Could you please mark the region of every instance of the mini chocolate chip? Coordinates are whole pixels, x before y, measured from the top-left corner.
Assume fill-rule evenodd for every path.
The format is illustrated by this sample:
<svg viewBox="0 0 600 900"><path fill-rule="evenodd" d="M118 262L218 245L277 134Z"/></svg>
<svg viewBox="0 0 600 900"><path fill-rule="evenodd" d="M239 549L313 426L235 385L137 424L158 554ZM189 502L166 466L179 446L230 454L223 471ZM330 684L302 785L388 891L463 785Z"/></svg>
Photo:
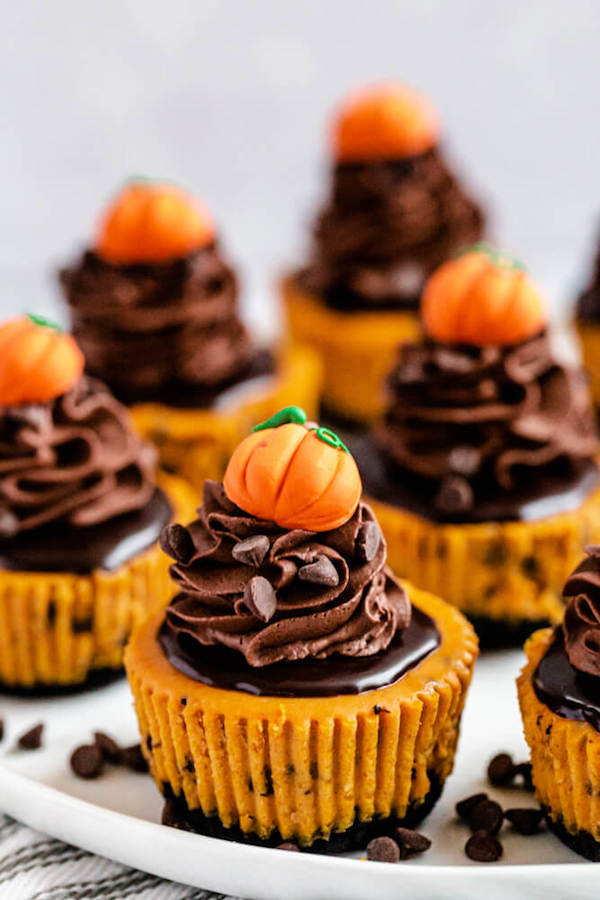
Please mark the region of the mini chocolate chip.
<svg viewBox="0 0 600 900"><path fill-rule="evenodd" d="M503 851L501 843L494 837L485 831L481 830L474 833L465 844L465 852L468 857L474 861L481 862L496 862L501 858Z"/></svg>
<svg viewBox="0 0 600 900"><path fill-rule="evenodd" d="M276 849L286 851L299 852L299 847L295 843L287 841L289 842L284 842L279 845L277 845Z"/></svg>
<svg viewBox="0 0 600 900"><path fill-rule="evenodd" d="M466 798L458 802L455 807L457 815L464 821L470 821L471 814L477 805L488 800L488 795L485 793L477 793Z"/></svg>
<svg viewBox="0 0 600 900"><path fill-rule="evenodd" d="M1 742L4 738L4 732L5 728L3 719L0 719L0 740Z"/></svg>
<svg viewBox="0 0 600 900"><path fill-rule="evenodd" d="M428 850L431 846L431 840L424 835L414 830L401 827L397 827L394 833L394 837L398 844L400 852L400 859L404 860Z"/></svg>
<svg viewBox="0 0 600 900"><path fill-rule="evenodd" d="M166 526L163 530L160 536L160 546L165 553L172 558L181 563L188 563L194 554L195 550L193 541L187 529L179 524L175 523Z"/></svg>
<svg viewBox="0 0 600 900"><path fill-rule="evenodd" d="M25 750L35 750L40 748L42 744L42 735L44 728L43 723L40 723L26 732L19 738L17 743L19 748Z"/></svg>
<svg viewBox="0 0 600 900"><path fill-rule="evenodd" d="M83 779L92 779L98 777L102 772L104 767L105 761L102 751L97 744L81 745L75 749L72 754L70 760L71 769L75 775Z"/></svg>
<svg viewBox="0 0 600 900"><path fill-rule="evenodd" d="M497 802L488 799L477 804L472 811L469 818L469 824L474 832L483 830L492 835L496 835L499 831L504 817L502 808Z"/></svg>
<svg viewBox="0 0 600 900"><path fill-rule="evenodd" d="M400 850L396 841L389 837L381 836L371 840L367 846L367 860L392 863L397 863L400 858Z"/></svg>
<svg viewBox="0 0 600 900"><path fill-rule="evenodd" d="M526 762L515 765L515 776L520 776L523 781L523 787L526 791L533 792L534 790L534 786L532 776L532 767L530 762Z"/></svg>
<svg viewBox="0 0 600 900"><path fill-rule="evenodd" d="M476 472L480 465L481 459L481 453L475 447L465 446L456 446L450 451L448 460L451 470L459 475L467 476L472 475Z"/></svg>
<svg viewBox="0 0 600 900"><path fill-rule="evenodd" d="M251 613L264 622L268 622L274 615L277 607L277 599L276 594L270 582L262 576L256 575L247 583L244 592L244 600Z"/></svg>
<svg viewBox="0 0 600 900"><path fill-rule="evenodd" d="M512 756L507 753L500 753L493 757L488 766L487 773L488 780L493 786L500 787L507 786L513 782L515 774L515 766Z"/></svg>
<svg viewBox="0 0 600 900"><path fill-rule="evenodd" d="M532 835L538 831L544 815L542 809L530 808L514 808L504 811L505 818L511 823L514 830L523 835Z"/></svg>
<svg viewBox="0 0 600 900"><path fill-rule="evenodd" d="M19 528L19 521L12 511L7 508L0 508L0 537L7 538L14 536Z"/></svg>
<svg viewBox="0 0 600 900"><path fill-rule="evenodd" d="M355 547L356 555L364 561L369 562L373 560L381 543L381 532L377 523L373 521L367 521L361 525L357 535Z"/></svg>
<svg viewBox="0 0 600 900"><path fill-rule="evenodd" d="M298 577L302 580L314 584L331 587L339 585L339 575L337 570L329 558L325 556L320 556L315 562L304 565L298 571Z"/></svg>
<svg viewBox="0 0 600 900"><path fill-rule="evenodd" d="M441 511L449 513L466 511L472 508L474 500L473 492L469 483L462 477L457 475L455 476L449 476L444 479L435 498L435 504Z"/></svg>
<svg viewBox="0 0 600 900"><path fill-rule="evenodd" d="M121 749L115 740L105 733L97 731L94 734L94 742L101 752L105 761L116 764L120 762L121 756Z"/></svg>
<svg viewBox="0 0 600 900"><path fill-rule="evenodd" d="M186 831L191 831L190 827L181 816L174 801L170 798L165 801L163 808L161 819L161 823L164 825Z"/></svg>
<svg viewBox="0 0 600 900"><path fill-rule="evenodd" d="M137 772L148 772L148 764L142 753L141 746L139 743L122 749L120 752L120 760L121 764L130 769Z"/></svg>
<svg viewBox="0 0 600 900"><path fill-rule="evenodd" d="M232 556L237 562L258 568L264 560L270 548L270 543L267 535L253 535L234 545L232 549Z"/></svg>

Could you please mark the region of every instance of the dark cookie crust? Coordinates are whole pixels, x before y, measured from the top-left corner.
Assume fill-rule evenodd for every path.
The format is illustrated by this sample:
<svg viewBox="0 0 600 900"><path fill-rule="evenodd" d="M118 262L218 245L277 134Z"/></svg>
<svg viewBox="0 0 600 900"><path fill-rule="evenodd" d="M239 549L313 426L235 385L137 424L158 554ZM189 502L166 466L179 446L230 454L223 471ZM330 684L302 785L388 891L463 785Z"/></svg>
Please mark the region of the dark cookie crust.
<svg viewBox="0 0 600 900"><path fill-rule="evenodd" d="M580 830L574 834L566 828L561 817L557 820L552 819L550 811L547 807L543 807L546 820L548 826L565 845L580 855L593 862L600 862L600 841L598 841L588 832L584 830Z"/></svg>
<svg viewBox="0 0 600 900"><path fill-rule="evenodd" d="M123 678L125 673L122 667L116 668L106 667L93 670L84 681L72 684L56 685L37 684L30 687L13 686L0 683L0 694L4 694L18 697L31 698L60 697L92 691L108 685Z"/></svg>
<svg viewBox="0 0 600 900"><path fill-rule="evenodd" d="M423 802L411 805L403 819L393 816L365 822L356 821L350 828L341 833L333 833L329 839L316 839L310 847L301 849L309 852L322 853L339 853L363 849L370 840L376 837L392 834L394 828L400 826L412 828L421 822L430 812L442 793L443 785L434 773L429 773L431 787ZM278 831L267 840L245 833L237 826L225 828L217 817L207 817L199 810L190 810L183 795L175 796L170 785L164 782L162 789L163 794L169 803L170 824L208 836L266 847L278 847L284 840Z"/></svg>

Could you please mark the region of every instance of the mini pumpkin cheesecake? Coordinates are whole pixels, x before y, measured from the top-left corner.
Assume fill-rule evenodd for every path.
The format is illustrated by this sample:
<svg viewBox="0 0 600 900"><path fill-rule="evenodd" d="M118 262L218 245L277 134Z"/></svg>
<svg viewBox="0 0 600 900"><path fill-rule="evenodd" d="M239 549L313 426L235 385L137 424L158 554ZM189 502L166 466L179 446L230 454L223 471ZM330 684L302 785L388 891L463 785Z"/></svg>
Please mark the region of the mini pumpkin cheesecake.
<svg viewBox="0 0 600 900"><path fill-rule="evenodd" d="M384 382L401 340L414 340L419 334L418 301L424 283L430 272L459 249L481 238L485 221L480 208L463 190L447 163L441 143L439 119L429 100L404 85L393 83L367 88L348 97L335 114L331 132L332 181L329 199L316 220L311 258L305 267L284 280L283 293L289 332L294 338L313 345L322 357L325 374L323 401L330 415L360 423L373 421L384 411Z"/></svg>
<svg viewBox="0 0 600 900"><path fill-rule="evenodd" d="M583 361L589 375L592 394L596 407L600 406L600 251L599 249L596 259L592 275L587 286L578 297L575 316L575 323L581 346Z"/></svg>
<svg viewBox="0 0 600 900"><path fill-rule="evenodd" d="M586 557L567 579L564 591L566 607L563 623L556 628L535 632L525 645L527 663L518 679L517 684L525 735L531 751L532 775L537 797L545 811L548 824L566 845L588 859L600 863L600 545L586 547Z"/></svg>
<svg viewBox="0 0 600 900"><path fill-rule="evenodd" d="M165 476L155 483L155 448L142 442L132 429L127 412L102 383L83 374L83 356L74 339L40 317L23 316L0 325L0 615L0 689L45 691L102 682L122 672L123 648L134 621L167 604L172 594L167 561L158 544L159 533L173 516L191 518L198 496L177 477Z"/></svg>
<svg viewBox="0 0 600 900"><path fill-rule="evenodd" d="M291 401L304 403L310 411L317 406L320 384L320 366L310 350L289 344L272 349L257 347L238 315L238 277L221 252L213 220L201 202L175 186L142 180L128 183L103 215L93 244L70 268L63 270L60 277L71 315L73 333L84 351L88 371L108 384L120 400L129 406L138 431L157 446L162 464L200 486L205 477L221 477L231 450L251 426Z"/></svg>
<svg viewBox="0 0 600 900"><path fill-rule="evenodd" d="M389 380L389 399L385 417L369 435L351 443L361 470L366 497L378 518L387 541L390 565L400 575L456 604L475 624L484 646L518 645L534 628L563 619L562 586L587 541L600 539L600 487L596 462L597 434L585 377L581 370L562 365L551 348L542 293L518 263L483 244L442 265L428 280L421 300L425 342L402 347Z"/></svg>
<svg viewBox="0 0 600 900"><path fill-rule="evenodd" d="M157 785L167 799L166 822L208 834L272 844L291 839L308 849L350 849L399 822L415 823L431 809L452 769L463 705L477 651L475 633L459 612L434 596L400 582L386 564L386 544L371 509L360 500L361 482L354 460L334 432L307 424L305 415L296 406L260 426L233 452L222 484L208 480L198 519L186 527L172 524L163 534L163 547L175 561L170 571L179 591L167 609L136 629L126 651L126 667L135 702L144 752Z"/></svg>

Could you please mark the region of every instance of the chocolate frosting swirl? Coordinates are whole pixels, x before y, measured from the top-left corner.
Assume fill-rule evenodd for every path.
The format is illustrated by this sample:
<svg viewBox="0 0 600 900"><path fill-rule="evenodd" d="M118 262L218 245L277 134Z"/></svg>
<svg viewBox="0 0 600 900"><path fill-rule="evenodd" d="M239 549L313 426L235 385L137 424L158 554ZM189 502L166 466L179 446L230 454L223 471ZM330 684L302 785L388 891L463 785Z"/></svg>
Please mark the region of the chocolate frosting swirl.
<svg viewBox="0 0 600 900"><path fill-rule="evenodd" d="M312 260L300 278L307 289L318 293L332 306L344 309L415 306L426 278L441 263L461 247L479 240L483 234L484 219L482 211L463 191L438 149L434 148L424 154L405 159L361 164L338 164L334 169L331 196L315 225Z"/></svg>
<svg viewBox="0 0 600 900"><path fill-rule="evenodd" d="M67 523L82 527L96 525L127 512L142 509L151 499L155 491L153 479L156 461L155 448L141 442L131 428L128 412L109 392L102 383L83 375L68 392L49 402L0 408L0 538L13 537L48 523Z"/></svg>
<svg viewBox="0 0 600 900"><path fill-rule="evenodd" d="M195 404L203 405L202 399L246 376L257 354L237 311L238 289L235 273L222 257L215 244L167 264L114 266L105 262L92 252L85 252L77 264L60 272L60 278L71 310L72 330L86 357L87 370L109 384L119 398L127 402L181 398L191 392Z"/></svg>
<svg viewBox="0 0 600 900"><path fill-rule="evenodd" d="M200 655L203 645L219 644L241 652L250 666L263 666L286 660L321 659L337 653L346 656L370 656L386 648L398 631L408 626L412 610L406 593L385 565L386 544L369 507L361 503L349 522L330 532L316 533L297 529L285 530L270 522L250 516L228 500L221 484L210 481L206 484L199 518L189 526L167 526L162 537L163 548L175 561L170 573L181 590L167 609L165 624L170 633L196 643Z"/></svg>
<svg viewBox="0 0 600 900"><path fill-rule="evenodd" d="M567 368L554 358L546 332L512 347L447 345L428 340L422 345L402 346L397 365L389 380L391 400L384 422L376 429L375 438L389 465L423 481L431 489L433 506L446 516L460 515L477 506L482 497L510 491L550 473L574 473L582 461L590 459L597 450L596 428L585 377L580 370Z"/></svg>
<svg viewBox="0 0 600 900"><path fill-rule="evenodd" d="M567 603L563 625L563 629L566 653L572 666L579 671L594 676L600 676L600 545L585 547L586 557L571 574L567 580L563 593Z"/></svg>

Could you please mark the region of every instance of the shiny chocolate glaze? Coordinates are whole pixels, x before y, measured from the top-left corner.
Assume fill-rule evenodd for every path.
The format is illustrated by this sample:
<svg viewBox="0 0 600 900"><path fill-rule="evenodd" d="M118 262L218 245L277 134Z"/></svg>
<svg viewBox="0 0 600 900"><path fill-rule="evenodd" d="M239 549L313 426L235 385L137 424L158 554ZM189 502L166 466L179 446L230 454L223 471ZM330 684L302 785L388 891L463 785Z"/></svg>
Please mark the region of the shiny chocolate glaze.
<svg viewBox="0 0 600 900"><path fill-rule="evenodd" d="M559 626L555 632L553 640L545 655L540 661L533 675L533 685L537 698L555 714L567 719L588 722L596 731L600 731L600 678L580 672L572 666L566 653L563 632Z"/></svg>
<svg viewBox="0 0 600 900"><path fill-rule="evenodd" d="M172 507L162 490L156 489L149 502L140 510L124 514L87 527L75 526L65 522L55 522L28 532L23 532L12 538L0 540L0 568L13 571L40 572L67 572L75 574L86 574L99 569L110 572L117 569L126 562L144 551L157 541L160 533L172 516Z"/></svg>
<svg viewBox="0 0 600 900"><path fill-rule="evenodd" d="M159 632L158 639L170 663L181 672L194 680L211 686L228 690L235 690L258 696L299 697L335 696L347 694L359 694L394 684L440 645L440 636L433 619L413 606L411 621L407 628L397 634L387 649L373 656L351 657L336 655L323 659L310 658L291 662L287 661L263 667L251 667L241 653L221 646L206 646L199 655L197 642L191 641L187 647L185 634L178 636L164 625Z"/></svg>

